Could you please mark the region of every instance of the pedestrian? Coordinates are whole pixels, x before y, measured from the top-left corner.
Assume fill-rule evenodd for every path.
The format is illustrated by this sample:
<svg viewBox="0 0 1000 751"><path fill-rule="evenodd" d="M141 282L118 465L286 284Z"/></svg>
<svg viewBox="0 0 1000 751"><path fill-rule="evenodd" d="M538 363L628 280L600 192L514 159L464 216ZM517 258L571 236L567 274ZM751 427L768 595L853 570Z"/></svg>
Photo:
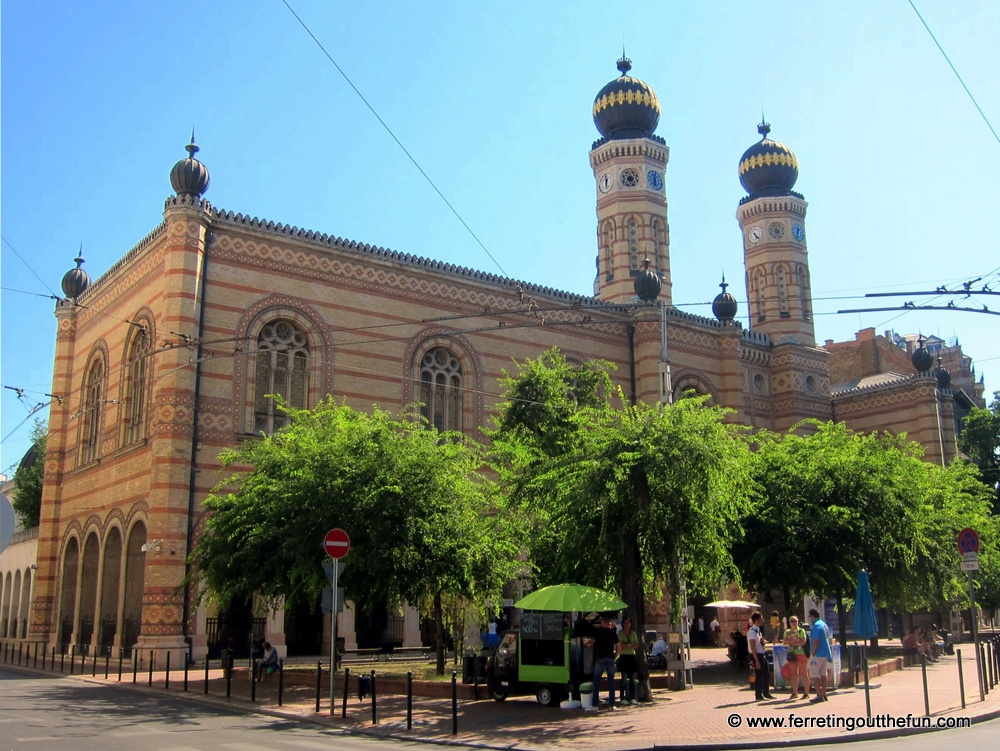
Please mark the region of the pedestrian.
<svg viewBox="0 0 1000 751"><path fill-rule="evenodd" d="M832 653L829 627L820 617L819 611L814 608L809 611L808 615L811 625L810 639L811 645L809 665L809 672L815 688L816 696L810 702L815 703L827 701L828 665L832 660Z"/></svg>
<svg viewBox="0 0 1000 751"><path fill-rule="evenodd" d="M622 629L617 633L618 641L616 648L618 672L621 674L620 687L622 703L626 705L634 704L636 699L637 665L636 650L638 646L638 636L632 627L631 617L625 615L622 620Z"/></svg>
<svg viewBox="0 0 1000 751"><path fill-rule="evenodd" d="M788 620L789 628L784 632L783 642L788 648L787 662L791 664L791 682L792 686L790 698L796 700L800 678L803 686L802 698L809 699L810 683L808 669L808 659L805 653L805 645L807 640L805 630L799 626L797 616L793 615Z"/></svg>
<svg viewBox="0 0 1000 751"><path fill-rule="evenodd" d="M487 649L495 650L499 644L498 624L495 618L491 615L487 624L486 645Z"/></svg>
<svg viewBox="0 0 1000 751"><path fill-rule="evenodd" d="M716 615L710 623L709 628L712 640L713 646L719 646L721 627L718 619Z"/></svg>
<svg viewBox="0 0 1000 751"><path fill-rule="evenodd" d="M707 642L706 639L705 622L703 616L699 616L697 620L697 628L699 643L701 646L705 646Z"/></svg>
<svg viewBox="0 0 1000 751"><path fill-rule="evenodd" d="M615 655L619 643L616 629L610 618L609 614L603 613L597 626L592 632L594 655L594 667L592 697L592 703L588 710L593 711L599 709L599 690L602 677L607 673L608 687L608 710L614 710L615 688L614 684L615 662Z"/></svg>
<svg viewBox="0 0 1000 751"><path fill-rule="evenodd" d="M751 616L751 626L747 635L749 652L755 672L755 701L775 698L770 694L770 680L765 650L766 641L762 632L763 618L761 612L755 611Z"/></svg>

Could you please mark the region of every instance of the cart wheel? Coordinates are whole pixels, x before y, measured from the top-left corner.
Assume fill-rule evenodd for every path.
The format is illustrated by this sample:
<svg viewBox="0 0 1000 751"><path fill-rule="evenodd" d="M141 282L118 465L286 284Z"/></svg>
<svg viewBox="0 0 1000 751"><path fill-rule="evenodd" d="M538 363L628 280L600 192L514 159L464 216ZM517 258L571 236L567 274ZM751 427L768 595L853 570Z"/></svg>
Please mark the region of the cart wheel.
<svg viewBox="0 0 1000 751"><path fill-rule="evenodd" d="M536 694L536 698L539 703L545 706L554 706L557 702L556 694L551 686L547 684L541 684L537 687Z"/></svg>
<svg viewBox="0 0 1000 751"><path fill-rule="evenodd" d="M498 702L504 701L508 696L508 688L497 682L491 682L490 689L490 694L493 699Z"/></svg>

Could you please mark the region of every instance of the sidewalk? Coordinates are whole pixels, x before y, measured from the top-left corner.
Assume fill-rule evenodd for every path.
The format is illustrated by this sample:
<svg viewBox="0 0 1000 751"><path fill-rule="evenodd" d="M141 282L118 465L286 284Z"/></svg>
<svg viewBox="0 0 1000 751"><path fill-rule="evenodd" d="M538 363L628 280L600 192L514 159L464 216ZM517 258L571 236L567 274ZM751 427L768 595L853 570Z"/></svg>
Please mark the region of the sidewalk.
<svg viewBox="0 0 1000 751"><path fill-rule="evenodd" d="M169 690L172 696L305 721L354 732L411 740L507 749L570 749L584 744L593 751L689 747L741 748L878 738L907 734L915 730L888 727L847 729L845 721L863 722L866 714L864 688L838 689L822 704L788 700L788 689L773 692L777 700L757 704L745 681L746 671L724 665L725 655L721 650L699 649L695 651L695 688L684 691L654 690L654 703L595 713L538 706L533 697L513 697L504 702L458 700L457 735L452 734L451 699L413 698L412 729L406 730L406 696L384 695L377 696L377 724L373 725L370 698L359 702L353 677L346 719L341 719L342 686L338 686L335 716L330 717L327 687L321 691L320 712L316 713L316 685L284 685L283 706L277 706L277 677L257 684L256 702L251 704L247 671L236 672L226 699L226 682L221 670L210 670L207 696L203 670L190 672L188 691L184 694L182 673L171 672ZM927 666L930 724L967 717L975 723L1000 716L1000 684L980 702L974 659L963 658L967 708L962 710L956 657L947 657ZM918 666L892 672L872 680L871 699L872 716L886 715L918 722L925 716L922 669ZM135 689L157 693L166 691L164 672L155 673L150 687L148 673L137 674ZM116 665L105 682L101 664L95 678L88 672L73 677L81 681L118 684ZM748 727L762 718L769 722L784 721L785 727ZM802 723L839 723L842 727L808 727ZM123 674L121 686L132 686L132 673ZM713 683L697 685L700 673ZM11 665L3 667L41 673ZM798 727L788 727L790 720L800 723Z"/></svg>

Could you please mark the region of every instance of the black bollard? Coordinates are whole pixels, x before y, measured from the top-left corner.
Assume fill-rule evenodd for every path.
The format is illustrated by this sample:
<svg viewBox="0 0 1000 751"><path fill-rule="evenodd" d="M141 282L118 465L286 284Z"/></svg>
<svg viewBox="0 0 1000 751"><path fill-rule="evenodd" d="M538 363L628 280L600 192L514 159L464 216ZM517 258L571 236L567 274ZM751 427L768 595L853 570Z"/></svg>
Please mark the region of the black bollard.
<svg viewBox="0 0 1000 751"><path fill-rule="evenodd" d="M19 641L18 646L18 663L17 661L18 666L21 666L22 656L22 645Z"/></svg>
<svg viewBox="0 0 1000 751"><path fill-rule="evenodd" d="M64 650L60 656L60 673L64 672L65 659L66 655ZM72 661L71 663L71 668L72 666Z"/></svg>
<svg viewBox="0 0 1000 751"><path fill-rule="evenodd" d="M251 660L250 667L250 699L251 703L255 703L256 699L256 695L257 675L258 665L256 660Z"/></svg>
<svg viewBox="0 0 1000 751"><path fill-rule="evenodd" d="M321 691L322 669L322 662L317 662L316 694L315 699L315 709L316 713L320 713L320 699Z"/></svg>
<svg viewBox="0 0 1000 751"><path fill-rule="evenodd" d="M921 662L924 698L925 710L925 716L930 716L929 705L929 699L927 677L926 669L927 659L926 654L921 654Z"/></svg>
<svg viewBox="0 0 1000 751"><path fill-rule="evenodd" d="M94 650L92 660L92 677L96 677L96 668L97 664L98 650Z"/></svg>
<svg viewBox="0 0 1000 751"><path fill-rule="evenodd" d="M283 659L280 659L279 661L278 694L278 705L283 706Z"/></svg>
<svg viewBox="0 0 1000 751"><path fill-rule="evenodd" d="M81 651L80 655L81 659L81 677L85 672L86 645L81 645Z"/></svg>
<svg viewBox="0 0 1000 751"><path fill-rule="evenodd" d="M71 675L75 674L74 673L75 667L75 644L71 646L70 657Z"/></svg>
<svg viewBox="0 0 1000 751"><path fill-rule="evenodd" d="M233 661L231 651L227 652L225 669L226 683L226 697L228 700L231 696L231 689L233 666Z"/></svg>
<svg viewBox="0 0 1000 751"><path fill-rule="evenodd" d="M46 667L46 663L47 653L46 649L43 646L42 651L42 670L44 671Z"/></svg>
<svg viewBox="0 0 1000 751"><path fill-rule="evenodd" d="M986 659L986 654L985 645L980 644L980 656L981 674L980 678L984 687L984 695L988 695L991 689L988 678Z"/></svg>
<svg viewBox="0 0 1000 751"><path fill-rule="evenodd" d="M120 647L119 653L118 668L118 682L121 683L123 662L124 648Z"/></svg>
<svg viewBox="0 0 1000 751"><path fill-rule="evenodd" d="M412 729L412 678L413 674L412 671L407 671L407 730Z"/></svg>
<svg viewBox="0 0 1000 751"><path fill-rule="evenodd" d="M37 642L35 643L33 663L33 668L37 668L38 663L38 659L39 643ZM43 660L44 658L44 647L43 649ZM44 670L44 665L43 668Z"/></svg>
<svg viewBox="0 0 1000 751"><path fill-rule="evenodd" d="M170 670L170 662L171 654L169 650L166 655L165 674L165 690L169 690Z"/></svg>
<svg viewBox="0 0 1000 751"><path fill-rule="evenodd" d="M210 670L209 659L206 652L205 666L204 689L204 694L208 696L209 686L209 668Z"/></svg>
<svg viewBox="0 0 1000 751"><path fill-rule="evenodd" d="M105 663L105 673L104 677L106 681L109 676L109 670L111 649L110 645L107 649Z"/></svg>
<svg viewBox="0 0 1000 751"><path fill-rule="evenodd" d="M966 709L966 702L962 662L961 649L956 649L958 671L962 709Z"/></svg>
<svg viewBox="0 0 1000 751"><path fill-rule="evenodd" d="M154 663L154 659L155 655L153 649L150 652L149 664L148 677L148 685L152 687L153 675Z"/></svg>
<svg viewBox="0 0 1000 751"><path fill-rule="evenodd" d="M184 659L183 686L183 691L186 692L188 691L188 687L189 665L190 662L188 654L184 654Z"/></svg>
<svg viewBox="0 0 1000 751"><path fill-rule="evenodd" d="M131 657L132 661L133 668L132 683L136 685L137 679L137 671L139 658L138 657L138 649L133 649Z"/></svg>
<svg viewBox="0 0 1000 751"><path fill-rule="evenodd" d="M453 670L451 683L452 687L452 734L456 736L458 732L457 697L457 672Z"/></svg>
<svg viewBox="0 0 1000 751"><path fill-rule="evenodd" d="M996 677L995 662L996 646L995 642L992 638L989 643L988 650L989 657L988 661L989 667L990 683L991 687L995 687L997 682Z"/></svg>
<svg viewBox="0 0 1000 751"><path fill-rule="evenodd" d="M349 688L349 674L350 672L349 667L345 667L345 674L343 695L342 702L342 719L346 719L347 709L347 703Z"/></svg>
<svg viewBox="0 0 1000 751"><path fill-rule="evenodd" d="M377 704L376 681L376 674L373 668L370 673L371 685L371 698L372 720L373 725L377 724Z"/></svg>

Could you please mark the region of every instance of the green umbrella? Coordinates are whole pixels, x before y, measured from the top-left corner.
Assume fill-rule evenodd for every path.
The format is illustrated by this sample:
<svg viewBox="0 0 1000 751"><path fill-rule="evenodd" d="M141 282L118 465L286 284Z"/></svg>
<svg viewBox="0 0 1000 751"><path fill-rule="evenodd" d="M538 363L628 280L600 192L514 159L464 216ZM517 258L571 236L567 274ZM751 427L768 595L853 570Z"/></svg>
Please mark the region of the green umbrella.
<svg viewBox="0 0 1000 751"><path fill-rule="evenodd" d="M586 612L615 611L625 608L626 604L607 592L597 588L575 584L561 584L545 587L530 593L513 604L521 609L563 612L574 611Z"/></svg>

